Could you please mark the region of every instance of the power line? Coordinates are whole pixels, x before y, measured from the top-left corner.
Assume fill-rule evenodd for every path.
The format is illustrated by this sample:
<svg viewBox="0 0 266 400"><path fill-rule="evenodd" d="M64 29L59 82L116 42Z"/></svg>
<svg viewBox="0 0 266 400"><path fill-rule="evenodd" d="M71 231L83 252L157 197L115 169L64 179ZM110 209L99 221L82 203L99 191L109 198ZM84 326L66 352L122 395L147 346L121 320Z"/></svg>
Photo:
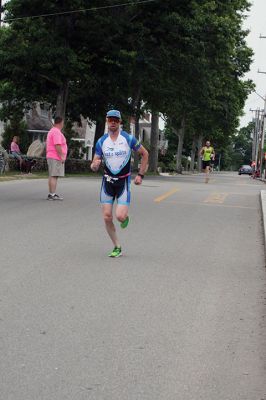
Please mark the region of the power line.
<svg viewBox="0 0 266 400"><path fill-rule="evenodd" d="M254 91L264 102L265 100L264 96L263 98L259 93L256 92L258 91Z"/></svg>
<svg viewBox="0 0 266 400"><path fill-rule="evenodd" d="M131 5L139 5L154 2L158 0L141 0L137 2L129 2L125 3L106 6L97 7L81 9L74 10L55 13L50 13L37 15L29 16L25 16L13 18L9 18L2 20L1 18L0 22L11 22L19 20L28 19L38 18L42 17L42 18L46 17L64 15L77 13L95 11L106 9L109 9L123 7Z"/></svg>

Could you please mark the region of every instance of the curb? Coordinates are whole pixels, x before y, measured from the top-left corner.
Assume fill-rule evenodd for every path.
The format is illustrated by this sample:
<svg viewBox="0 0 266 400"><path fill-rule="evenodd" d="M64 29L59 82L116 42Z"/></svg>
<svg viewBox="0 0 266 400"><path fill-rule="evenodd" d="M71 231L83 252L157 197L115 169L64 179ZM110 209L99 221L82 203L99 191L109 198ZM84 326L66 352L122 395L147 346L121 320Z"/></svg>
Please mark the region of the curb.
<svg viewBox="0 0 266 400"><path fill-rule="evenodd" d="M262 213L263 232L264 234L264 244L266 249L266 190L261 190L260 195L260 198Z"/></svg>

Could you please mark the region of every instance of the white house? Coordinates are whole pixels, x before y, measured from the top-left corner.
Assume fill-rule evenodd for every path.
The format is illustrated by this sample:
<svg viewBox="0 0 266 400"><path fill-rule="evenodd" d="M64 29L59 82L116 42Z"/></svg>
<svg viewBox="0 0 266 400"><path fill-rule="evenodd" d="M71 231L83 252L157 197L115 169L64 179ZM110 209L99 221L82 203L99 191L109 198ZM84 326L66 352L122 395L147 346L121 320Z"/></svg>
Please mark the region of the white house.
<svg viewBox="0 0 266 400"><path fill-rule="evenodd" d="M151 119L152 115L150 113L146 113L139 121L140 136L139 139L142 143L146 143L144 142L150 143L151 135ZM159 151L163 152L167 152L166 151L168 147L168 140L165 138L163 130L159 130L159 141L158 145ZM130 130L133 135L135 135L135 120L133 116L130 120Z"/></svg>
<svg viewBox="0 0 266 400"><path fill-rule="evenodd" d="M74 123L73 127L74 131L78 134L78 137L74 137L70 140L75 141L79 142L86 151L85 156L84 154L84 159L91 160L92 160L92 153L94 141L96 127L95 123L81 116L81 125Z"/></svg>

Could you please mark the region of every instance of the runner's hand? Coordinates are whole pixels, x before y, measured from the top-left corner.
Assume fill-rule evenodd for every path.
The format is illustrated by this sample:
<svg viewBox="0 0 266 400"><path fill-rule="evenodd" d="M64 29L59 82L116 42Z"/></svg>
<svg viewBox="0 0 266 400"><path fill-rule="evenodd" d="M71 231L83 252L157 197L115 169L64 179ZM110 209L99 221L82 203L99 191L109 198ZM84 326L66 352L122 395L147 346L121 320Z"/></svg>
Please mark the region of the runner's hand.
<svg viewBox="0 0 266 400"><path fill-rule="evenodd" d="M93 171L95 172L98 171L99 168L101 163L101 160L95 160L91 165L92 172Z"/></svg>
<svg viewBox="0 0 266 400"><path fill-rule="evenodd" d="M134 183L137 185L141 185L142 184L142 180L141 176L137 175L135 178Z"/></svg>

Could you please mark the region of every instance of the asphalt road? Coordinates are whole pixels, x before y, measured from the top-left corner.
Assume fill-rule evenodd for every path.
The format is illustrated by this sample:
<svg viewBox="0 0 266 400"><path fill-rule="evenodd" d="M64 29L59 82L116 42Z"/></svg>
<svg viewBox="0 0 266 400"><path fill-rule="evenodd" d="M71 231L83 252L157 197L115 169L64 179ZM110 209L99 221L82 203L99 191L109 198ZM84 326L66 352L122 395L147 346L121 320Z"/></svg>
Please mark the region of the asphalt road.
<svg viewBox="0 0 266 400"><path fill-rule="evenodd" d="M266 400L266 276L259 192L265 185L248 177L234 174L213 175L210 183L205 185L203 175L191 176L146 178L141 187L132 187L131 223L123 232L118 225L124 256L118 259L107 258L112 245L104 230L98 201L100 180L96 178L60 179L59 191L66 199L62 202L47 202L47 180L0 182L0 362L0 400L246 400Z"/></svg>

